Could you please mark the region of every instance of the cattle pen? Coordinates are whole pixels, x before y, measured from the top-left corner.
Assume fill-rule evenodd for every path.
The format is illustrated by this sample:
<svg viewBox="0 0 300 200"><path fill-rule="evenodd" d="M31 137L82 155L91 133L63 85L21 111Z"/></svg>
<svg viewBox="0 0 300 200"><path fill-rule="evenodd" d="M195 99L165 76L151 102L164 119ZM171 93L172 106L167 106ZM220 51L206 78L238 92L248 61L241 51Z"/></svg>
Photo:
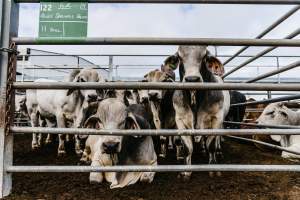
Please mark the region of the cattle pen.
<svg viewBox="0 0 300 200"><path fill-rule="evenodd" d="M258 134L263 135L300 135L300 128L294 127L282 131L283 127L264 129L226 129L204 130L138 130L134 131L116 130L77 129L49 128L23 127L13 127L14 113L14 100L15 90L36 89L116 89L142 89L209 90L274 91L300 91L300 83L254 83L258 81L300 66L300 60L288 65L237 84L229 82L223 84L213 83L160 83L126 82L86 83L56 83L16 82L16 71L17 49L18 45L192 45L245 46L223 63L225 65L240 54L248 47L255 47L260 46L269 47L224 74L223 79L240 69L278 47L300 47L300 39L292 39L300 35L300 27L282 39L261 39L268 33L300 9L300 0L87 0L88 3L131 3L154 4L240 4L267 5L295 5L295 7L276 21L254 39L234 38L161 38L105 37L57 39L28 37L18 37L19 3L40 3L40 0L0 0L1 45L0 54L1 69L0 73L1 89L1 102L3 106L5 122L0 129L0 198L10 195L13 186L12 173L31 172L111 172L115 171L146 172L169 172L192 171L219 171L278 172L300 172L300 165L287 165L234 164L216 164L212 165L202 164L185 165L127 166L96 167L88 166L60 166L56 165L46 166L28 165L24 166L18 165L13 165L13 139L14 135L34 132L47 134L118 135L126 135L130 134L139 135L250 135ZM269 100L270 103L295 99L299 99L299 95L290 95L288 96Z"/></svg>

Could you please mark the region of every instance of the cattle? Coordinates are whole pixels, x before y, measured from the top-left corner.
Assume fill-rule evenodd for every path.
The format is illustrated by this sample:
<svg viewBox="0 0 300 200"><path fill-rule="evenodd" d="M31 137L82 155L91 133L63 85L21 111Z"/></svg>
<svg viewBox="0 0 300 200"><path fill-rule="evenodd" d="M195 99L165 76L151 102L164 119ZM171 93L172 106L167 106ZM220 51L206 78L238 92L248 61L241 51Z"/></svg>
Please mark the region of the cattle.
<svg viewBox="0 0 300 200"><path fill-rule="evenodd" d="M172 99L174 92L173 90L149 90L148 92L150 109L153 117L153 121L156 129L172 129L176 128L175 117L175 111L172 103ZM144 77L147 82L171 82L175 81L174 77L170 76L170 74L163 71L157 69L149 72ZM171 137L160 136L160 157L166 157L168 142L169 144L169 148L172 148L172 141Z"/></svg>
<svg viewBox="0 0 300 200"><path fill-rule="evenodd" d="M230 102L229 92L225 91L207 90L208 91L186 90L175 90L173 97L173 103L175 110L175 120L178 129L218 129L223 127L223 122L229 110ZM224 83L220 77L213 74L209 67L213 63L221 63L220 61L209 53L206 46L180 46L177 53L171 57L168 61L173 63L168 64L174 68L179 67L180 81L183 82L211 83ZM205 142L205 145L207 149L209 158L209 163L212 164L217 163L216 153L220 151L221 146L220 145L221 140L220 136L208 136L202 138ZM181 139L184 145L186 154L185 155L184 163L190 165L193 151L193 140L191 136L181 136ZM191 172L183 172L181 174L186 181L191 177ZM196 136L195 139L198 143L201 139L201 136ZM213 175L212 171L209 175Z"/></svg>
<svg viewBox="0 0 300 200"><path fill-rule="evenodd" d="M67 123L70 122L72 123L72 127L77 128L82 127L84 122L88 116L87 115L89 112L91 106L97 101L99 96L99 92L95 90L80 90L71 89L67 90L26 90L26 104L33 128L34 127L38 126L39 118L40 116L52 122L55 120L59 128L63 128L67 127ZM98 74L96 70L88 68L80 70L75 70L69 75L65 81L74 82L105 82L102 76ZM66 155L65 148L64 144L65 140L65 135L59 134L58 156ZM78 155L81 155L82 151L80 146L80 138L77 136L75 136L75 150ZM40 79L35 82L56 82L56 81L45 79ZM35 148L36 144L35 138L31 147ZM51 127L55 126L55 123L51 123Z"/></svg>
<svg viewBox="0 0 300 200"><path fill-rule="evenodd" d="M26 95L20 94L16 94L15 97L15 122L17 126L22 126L27 125L27 123L25 124L23 119L29 118L28 117L28 116L26 104Z"/></svg>
<svg viewBox="0 0 300 200"><path fill-rule="evenodd" d="M300 112L294 111L285 106L285 104L281 102L277 103L274 103L270 104L265 108L263 112L257 120L258 124L275 125L290 125L299 126L300 124ZM300 136L298 135L271 135L270 137L275 141L280 143L281 146L284 147L289 150L300 152ZM299 159L300 157L299 155L298 155L283 151L282 153L282 157L288 159Z"/></svg>
<svg viewBox="0 0 300 200"><path fill-rule="evenodd" d="M137 90L128 89L124 90L117 90L109 89L111 90L107 90L105 94L105 98L117 98L121 101L123 101L128 107L128 105L137 104L140 102L139 99L139 94Z"/></svg>
<svg viewBox="0 0 300 200"><path fill-rule="evenodd" d="M101 166L124 165L157 165L157 158L151 136L113 136L109 135L105 136L94 135L90 135L87 140L84 152L81 161L91 161L91 166ZM148 119L147 113L142 105L134 104L127 107L123 102L116 98L108 98L99 103L97 113L88 119L85 126L91 128L115 130L118 129L149 129L150 125ZM91 172L89 179L91 183L100 183L105 180L111 183L110 188L119 188L136 183L137 181L152 182L155 174L154 172L104 172L106 173Z"/></svg>
<svg viewBox="0 0 300 200"><path fill-rule="evenodd" d="M239 122L243 122L244 116L245 115L246 105L242 105L240 106L236 106L230 107L229 111L225 119L226 121ZM246 103L246 99L245 95L237 91L230 91L230 104ZM240 125L226 124L226 128L236 129L240 129Z"/></svg>

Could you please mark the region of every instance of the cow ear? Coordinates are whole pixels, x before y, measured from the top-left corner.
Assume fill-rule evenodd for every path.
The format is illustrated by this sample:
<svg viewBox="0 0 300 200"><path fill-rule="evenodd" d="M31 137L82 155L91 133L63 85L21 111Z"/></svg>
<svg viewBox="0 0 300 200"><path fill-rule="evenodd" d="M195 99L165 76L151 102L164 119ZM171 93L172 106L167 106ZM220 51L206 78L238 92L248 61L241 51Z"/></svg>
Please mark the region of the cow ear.
<svg viewBox="0 0 300 200"><path fill-rule="evenodd" d="M72 82L80 82L79 76L77 75L73 78ZM71 95L75 90L73 89L69 89L67 92L67 96Z"/></svg>
<svg viewBox="0 0 300 200"><path fill-rule="evenodd" d="M137 130L141 129L141 128L138 122L137 121L136 117L135 116L132 112L129 112L127 116L126 121L125 128L128 129L139 129Z"/></svg>
<svg viewBox="0 0 300 200"><path fill-rule="evenodd" d="M86 120L84 124L84 128L94 128L98 129L102 128L100 124L101 124L101 122L99 118L100 117L95 116L97 115L93 115L91 116Z"/></svg>
<svg viewBox="0 0 300 200"><path fill-rule="evenodd" d="M116 96L116 90L110 89L108 90L107 90L104 96L106 96L103 98L115 98Z"/></svg>
<svg viewBox="0 0 300 200"><path fill-rule="evenodd" d="M219 75L217 76L222 76L225 72L224 67L220 60L218 59L214 56L209 53L208 54L206 58L206 65L209 70L214 74Z"/></svg>
<svg viewBox="0 0 300 200"><path fill-rule="evenodd" d="M176 70L178 68L180 61L178 53L175 54L170 56L164 61L164 65L161 66L161 70L164 72L167 72L171 70Z"/></svg>

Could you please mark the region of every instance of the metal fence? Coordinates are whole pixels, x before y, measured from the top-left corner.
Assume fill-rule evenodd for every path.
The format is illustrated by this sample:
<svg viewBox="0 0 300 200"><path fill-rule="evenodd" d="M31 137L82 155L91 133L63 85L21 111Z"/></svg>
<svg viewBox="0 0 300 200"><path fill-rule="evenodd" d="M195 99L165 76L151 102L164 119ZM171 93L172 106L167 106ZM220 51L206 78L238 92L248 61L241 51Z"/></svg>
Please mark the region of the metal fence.
<svg viewBox="0 0 300 200"><path fill-rule="evenodd" d="M15 83L15 70L16 56L14 51L1 53L1 85L3 97L5 97L5 128L0 129L0 180L0 193L1 197L7 196L10 192L12 187L12 182L11 173L26 172L93 172L116 171L166 171L170 172L175 171L300 171L299 165L187 165L140 166L122 166L100 167L78 166L14 166L12 161L13 151L13 135L19 133L30 133L34 132L58 134L59 133L115 135L129 135L128 131L124 130L106 130L84 129L40 128L12 127L13 115L13 101L15 89L83 89L100 88L123 89L127 88L144 89L175 89L186 90L190 89L205 90L239 90L300 91L300 84L279 84L245 83L238 84L228 83L223 84L209 83L198 84L192 83L140 83L136 82L124 83L53 83ZM16 49L15 45L98 45L211 45L234 46L269 46L276 47L280 46L291 47L300 47L300 39L294 39L290 36L284 39L259 39L213 38L93 38L79 39L75 38L67 39L53 39L21 38L17 37L18 19L18 4L13 1L6 1L0 0L3 9L1 11L2 23L1 30L2 28L1 43L2 47L10 47L11 51ZM284 132L280 129L276 129L272 128L263 130L259 129L240 129L188 130L144 130L134 131L130 130L130 134L141 135L234 135L258 134L293 135L300 134L300 129L285 129ZM278 4L300 5L300 0L87 0L91 3L180 3L242 4ZM16 2L38 3L40 0L16 0ZM292 35L300 33L298 28ZM282 72L278 71L274 74Z"/></svg>

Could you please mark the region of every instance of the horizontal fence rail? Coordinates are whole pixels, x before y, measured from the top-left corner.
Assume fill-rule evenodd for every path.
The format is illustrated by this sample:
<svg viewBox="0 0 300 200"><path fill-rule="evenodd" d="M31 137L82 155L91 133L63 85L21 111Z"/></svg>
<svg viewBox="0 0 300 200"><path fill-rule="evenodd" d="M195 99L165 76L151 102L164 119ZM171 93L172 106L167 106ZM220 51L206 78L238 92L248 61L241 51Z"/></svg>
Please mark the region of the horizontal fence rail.
<svg viewBox="0 0 300 200"><path fill-rule="evenodd" d="M248 126L263 128L268 128L285 129L299 129L300 127L300 126L283 125L272 125L264 124L248 123L238 122L224 121L225 124L239 125Z"/></svg>
<svg viewBox="0 0 300 200"><path fill-rule="evenodd" d="M300 135L300 129L287 129L283 130L277 129L180 129L182 130L174 129L166 129L158 130L154 129L132 130L103 130L80 128L53 128L31 127L11 127L10 132L14 134L29 134L33 133L50 134L61 134L84 135L109 135L126 136L130 135L147 136L153 135L172 136L183 136L206 135L232 135L230 134L239 135Z"/></svg>
<svg viewBox="0 0 300 200"><path fill-rule="evenodd" d="M190 4L266 4L281 5L285 5L300 4L300 0L85 0L81 2L96 3L144 3L142 4L149 3L160 4L162 3L167 4L171 3ZM36 3L43 2L40 0L15 0L15 2L20 3ZM80 0L68 0L68 2L77 2Z"/></svg>
<svg viewBox="0 0 300 200"><path fill-rule="evenodd" d="M289 95L291 96L287 96L274 98L263 100L257 101L253 101L242 103L231 104L230 106L232 107L239 106L249 105L266 104L279 102L286 101L300 99L300 95Z"/></svg>
<svg viewBox="0 0 300 200"><path fill-rule="evenodd" d="M104 82L106 83L88 82L81 83L73 82L27 82L13 82L13 89L164 89L171 90L175 89L180 90L188 90L192 89L197 90L241 90L276 91L283 91L281 90L290 91L300 91L300 84L273 84L251 83L238 83L240 84L232 83L225 83L221 84L217 83L184 83L180 82L168 83L159 82L155 83L143 82Z"/></svg>
<svg viewBox="0 0 300 200"><path fill-rule="evenodd" d="M300 47L300 39L246 39L224 38L156 38L152 37L146 38L138 37L110 37L102 38L98 37L92 38L93 37L87 38L38 38L16 37L11 40L18 45L207 45L230 46L273 46L296 47Z"/></svg>
<svg viewBox="0 0 300 200"><path fill-rule="evenodd" d="M282 151L288 152L293 154L300 155L300 152L291 150L287 148L281 146L268 143L257 140L241 137L233 136L227 136L225 137L231 138L237 140L238 140L254 143L266 146L270 148Z"/></svg>
<svg viewBox="0 0 300 200"><path fill-rule="evenodd" d="M224 171L232 172L237 171L250 172L254 171L263 172L272 172L276 171L287 172L300 172L300 165L249 165L227 164L216 164L210 165L205 164L201 165L157 165L159 166L148 165L140 166L142 165L120 166L105 166L101 167L89 166L10 166L6 168L6 171L15 173L18 172L40 172L38 173L47 172L54 172L52 173L61 172L113 172L117 171L122 172L170 172L193 171L199 171L197 172L206 171Z"/></svg>

